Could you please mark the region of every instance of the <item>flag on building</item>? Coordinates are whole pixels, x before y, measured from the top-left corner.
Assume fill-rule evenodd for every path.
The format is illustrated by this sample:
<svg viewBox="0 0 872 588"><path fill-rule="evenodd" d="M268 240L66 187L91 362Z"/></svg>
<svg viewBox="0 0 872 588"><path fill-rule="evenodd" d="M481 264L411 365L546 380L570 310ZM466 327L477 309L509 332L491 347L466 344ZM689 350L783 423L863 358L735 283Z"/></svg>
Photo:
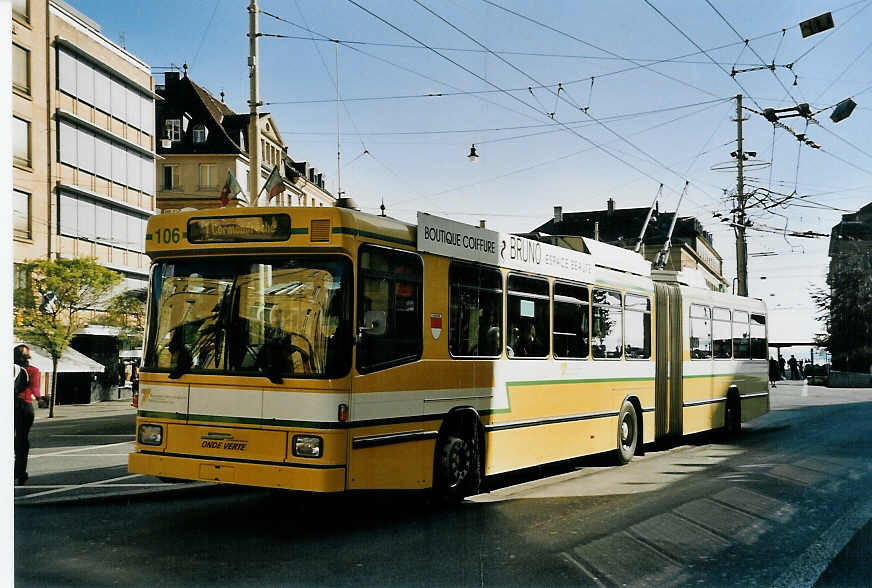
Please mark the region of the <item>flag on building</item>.
<svg viewBox="0 0 872 588"><path fill-rule="evenodd" d="M234 197L242 192L242 188L236 179L231 170L228 170L227 180L222 188L220 195L220 199L222 206L227 206L229 202L230 198Z"/></svg>
<svg viewBox="0 0 872 588"><path fill-rule="evenodd" d="M272 200L272 198L280 194L284 191L284 180L280 174L278 165L275 165L267 180L264 189L268 195L268 202Z"/></svg>

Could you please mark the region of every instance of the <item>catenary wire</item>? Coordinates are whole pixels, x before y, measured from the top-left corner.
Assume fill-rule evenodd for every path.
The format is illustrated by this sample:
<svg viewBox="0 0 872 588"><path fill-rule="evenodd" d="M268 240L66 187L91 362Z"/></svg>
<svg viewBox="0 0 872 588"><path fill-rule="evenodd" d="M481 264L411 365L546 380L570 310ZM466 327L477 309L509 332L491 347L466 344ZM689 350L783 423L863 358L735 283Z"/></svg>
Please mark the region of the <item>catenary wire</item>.
<svg viewBox="0 0 872 588"><path fill-rule="evenodd" d="M547 116L547 113L542 113L533 106L501 88L481 76L429 46L385 19L364 7L354 0L346 0L350 3L354 5L396 31L425 46L444 59L452 63L466 72L491 86L499 89L508 96L540 114ZM594 146L643 175L659 183L662 183L658 179L636 166L630 163L601 146L559 121L556 121L568 131Z"/></svg>

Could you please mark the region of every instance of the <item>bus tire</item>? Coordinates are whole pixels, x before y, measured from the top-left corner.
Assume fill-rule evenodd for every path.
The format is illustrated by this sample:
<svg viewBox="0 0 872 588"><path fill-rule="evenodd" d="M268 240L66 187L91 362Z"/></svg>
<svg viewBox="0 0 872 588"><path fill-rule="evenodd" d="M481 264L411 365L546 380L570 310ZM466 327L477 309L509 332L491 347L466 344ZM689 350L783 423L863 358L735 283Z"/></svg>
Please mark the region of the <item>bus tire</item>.
<svg viewBox="0 0 872 588"><path fill-rule="evenodd" d="M725 407L725 412L724 431L727 436L731 438L736 437L741 433L741 411L738 392L732 390L728 395Z"/></svg>
<svg viewBox="0 0 872 588"><path fill-rule="evenodd" d="M481 485L480 453L472 433L462 434L451 433L445 436L436 454L436 481L435 488L437 497L442 501L448 503L456 503L461 501L464 497L477 494Z"/></svg>
<svg viewBox="0 0 872 588"><path fill-rule="evenodd" d="M639 420L635 405L628 399L624 401L619 413L617 433L617 444L616 455L619 465L623 465L630 462L636 451L639 440Z"/></svg>

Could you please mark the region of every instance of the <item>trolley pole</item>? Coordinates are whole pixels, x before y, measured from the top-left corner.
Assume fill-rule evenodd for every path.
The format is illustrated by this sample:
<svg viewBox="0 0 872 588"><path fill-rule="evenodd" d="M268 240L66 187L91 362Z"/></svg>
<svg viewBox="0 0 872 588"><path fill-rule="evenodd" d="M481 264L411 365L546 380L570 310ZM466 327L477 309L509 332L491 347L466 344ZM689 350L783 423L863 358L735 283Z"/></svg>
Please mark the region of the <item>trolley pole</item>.
<svg viewBox="0 0 872 588"><path fill-rule="evenodd" d="M249 155L249 206L256 206L259 199L260 160L260 133L258 116L259 98L258 73L258 40L259 36L257 16L258 12L257 0L251 0L248 7L249 15L249 48L250 52L248 61L250 82L250 90Z"/></svg>
<svg viewBox="0 0 872 588"><path fill-rule="evenodd" d="M747 282L747 254L746 231L745 204L743 166L744 159L742 125L743 120L742 113L742 94L736 95L737 105L736 117L737 125L737 201L735 220L738 290L737 295L747 297L748 293Z"/></svg>

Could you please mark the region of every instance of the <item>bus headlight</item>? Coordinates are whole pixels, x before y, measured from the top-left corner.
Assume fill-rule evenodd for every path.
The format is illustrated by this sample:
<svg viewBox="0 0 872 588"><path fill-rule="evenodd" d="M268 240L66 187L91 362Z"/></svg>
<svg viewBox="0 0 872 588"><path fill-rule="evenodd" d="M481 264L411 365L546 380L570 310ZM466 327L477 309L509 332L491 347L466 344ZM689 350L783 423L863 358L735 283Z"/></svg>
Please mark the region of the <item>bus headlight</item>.
<svg viewBox="0 0 872 588"><path fill-rule="evenodd" d="M139 444L157 446L162 444L162 426L151 424L143 424L139 426L138 435Z"/></svg>
<svg viewBox="0 0 872 588"><path fill-rule="evenodd" d="M323 441L321 437L297 435L293 437L293 452L294 456L306 458L320 458L322 454Z"/></svg>

